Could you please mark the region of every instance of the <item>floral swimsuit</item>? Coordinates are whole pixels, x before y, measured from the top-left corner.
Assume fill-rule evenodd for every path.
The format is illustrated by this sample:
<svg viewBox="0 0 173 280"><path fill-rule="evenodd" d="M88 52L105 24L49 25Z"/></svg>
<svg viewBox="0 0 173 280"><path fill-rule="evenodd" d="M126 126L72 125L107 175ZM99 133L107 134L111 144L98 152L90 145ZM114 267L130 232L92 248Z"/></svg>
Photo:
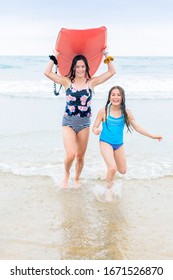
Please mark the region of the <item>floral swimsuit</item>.
<svg viewBox="0 0 173 280"><path fill-rule="evenodd" d="M71 84L69 88L66 91L66 104L64 116L75 116L77 115L82 118L85 117L91 117L91 101L93 92L89 86L85 89L83 89L79 90L74 88L72 84Z"/></svg>

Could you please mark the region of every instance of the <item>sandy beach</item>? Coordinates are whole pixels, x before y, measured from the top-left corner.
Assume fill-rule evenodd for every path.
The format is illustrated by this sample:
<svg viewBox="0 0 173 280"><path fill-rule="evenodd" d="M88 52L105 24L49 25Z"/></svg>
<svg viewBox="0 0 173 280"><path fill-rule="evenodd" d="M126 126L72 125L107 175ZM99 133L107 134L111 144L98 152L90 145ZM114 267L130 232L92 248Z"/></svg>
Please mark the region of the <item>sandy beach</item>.
<svg viewBox="0 0 173 280"><path fill-rule="evenodd" d="M101 203L97 201L93 193L93 186L87 186L87 182L83 180L82 189L78 190L66 191L59 190L51 178L45 177L26 177L0 173L0 179L1 183L0 188L1 195L0 200L0 218L1 222L0 237L1 250L0 259L33 260L42 259L49 260L57 259L61 260L90 259L149 259L172 259L173 245L172 234L173 228L172 221L173 217L172 204L173 197L172 188L173 179L169 177L165 179L159 179L154 181L150 180L142 185L132 181L126 181L122 188L123 197L116 203Z"/></svg>

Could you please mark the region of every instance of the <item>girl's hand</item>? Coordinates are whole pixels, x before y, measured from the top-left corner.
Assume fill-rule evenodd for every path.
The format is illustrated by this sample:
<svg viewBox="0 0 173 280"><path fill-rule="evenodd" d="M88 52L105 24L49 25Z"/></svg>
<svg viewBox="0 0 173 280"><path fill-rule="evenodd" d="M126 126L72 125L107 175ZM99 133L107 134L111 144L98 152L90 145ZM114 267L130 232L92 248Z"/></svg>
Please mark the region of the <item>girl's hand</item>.
<svg viewBox="0 0 173 280"><path fill-rule="evenodd" d="M96 127L93 127L92 132L96 135L100 135L101 129Z"/></svg>
<svg viewBox="0 0 173 280"><path fill-rule="evenodd" d="M156 140L162 141L163 139L163 137L159 135L155 135L154 134L153 139L158 139Z"/></svg>

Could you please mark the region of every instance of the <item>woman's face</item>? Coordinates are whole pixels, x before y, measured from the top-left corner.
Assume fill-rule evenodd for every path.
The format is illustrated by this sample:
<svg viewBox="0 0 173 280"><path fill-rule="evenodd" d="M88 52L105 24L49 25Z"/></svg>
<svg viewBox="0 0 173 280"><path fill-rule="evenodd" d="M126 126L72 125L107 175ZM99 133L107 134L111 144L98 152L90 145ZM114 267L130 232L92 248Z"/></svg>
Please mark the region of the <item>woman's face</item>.
<svg viewBox="0 0 173 280"><path fill-rule="evenodd" d="M84 77L86 72L86 68L85 64L83 60L78 60L75 67L75 75L79 77Z"/></svg>
<svg viewBox="0 0 173 280"><path fill-rule="evenodd" d="M115 88L117 89L113 89L110 95L110 101L112 104L113 105L117 106L121 105L122 101L122 97L120 92L119 89Z"/></svg>

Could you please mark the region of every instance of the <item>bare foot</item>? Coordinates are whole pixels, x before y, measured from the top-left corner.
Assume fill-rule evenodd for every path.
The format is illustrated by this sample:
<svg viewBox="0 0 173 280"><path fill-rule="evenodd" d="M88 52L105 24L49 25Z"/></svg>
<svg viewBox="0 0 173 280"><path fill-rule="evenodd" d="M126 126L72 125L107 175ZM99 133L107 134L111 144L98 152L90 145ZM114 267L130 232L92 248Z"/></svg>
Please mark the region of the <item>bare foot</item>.
<svg viewBox="0 0 173 280"><path fill-rule="evenodd" d="M106 201L110 201L109 202L113 201L112 190L110 189L106 189L106 192L105 197Z"/></svg>
<svg viewBox="0 0 173 280"><path fill-rule="evenodd" d="M106 189L110 189L109 190L112 188L113 182L112 181L110 182L106 182Z"/></svg>
<svg viewBox="0 0 173 280"><path fill-rule="evenodd" d="M68 187L68 181L69 180L65 179L60 183L60 188L63 189L67 189Z"/></svg>
<svg viewBox="0 0 173 280"><path fill-rule="evenodd" d="M77 189L81 188L81 182L78 180L74 180L74 188Z"/></svg>
<svg viewBox="0 0 173 280"><path fill-rule="evenodd" d="M118 197L118 199L122 197L122 192L121 194L122 190L122 181L118 180L115 182L115 184L112 189L113 192L116 197L117 199Z"/></svg>

